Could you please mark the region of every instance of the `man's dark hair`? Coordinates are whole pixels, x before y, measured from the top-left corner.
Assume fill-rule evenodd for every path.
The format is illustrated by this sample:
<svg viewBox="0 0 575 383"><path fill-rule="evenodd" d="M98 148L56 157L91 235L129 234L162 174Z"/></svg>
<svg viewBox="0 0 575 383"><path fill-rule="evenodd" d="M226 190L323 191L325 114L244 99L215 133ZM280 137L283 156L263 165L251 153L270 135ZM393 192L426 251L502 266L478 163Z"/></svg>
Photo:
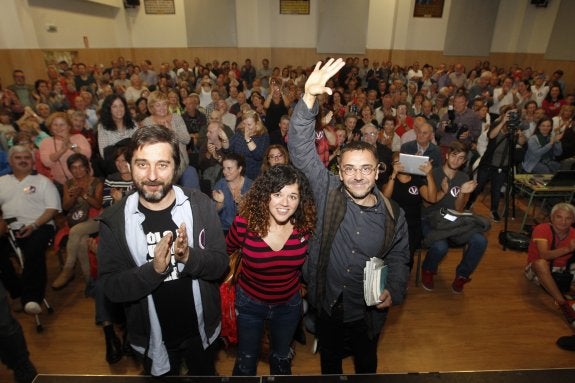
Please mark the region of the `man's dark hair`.
<svg viewBox="0 0 575 383"><path fill-rule="evenodd" d="M458 141L453 141L449 146L449 148L448 153L451 154L468 153L469 149L468 145L462 142Z"/></svg>
<svg viewBox="0 0 575 383"><path fill-rule="evenodd" d="M338 158L338 163L340 162L346 152L353 151L369 151L373 156L376 161L379 161L376 147L369 143L362 141L352 141L344 146L341 151L340 155Z"/></svg>
<svg viewBox="0 0 575 383"><path fill-rule="evenodd" d="M152 125L137 129L132 138L128 147L128 150L125 155L128 162L131 163L134 152L138 149L149 144L164 143L170 144L172 148L172 155L175 165L175 170L179 169L181 161L180 156L180 151L178 142L174 132L163 126L159 125Z"/></svg>

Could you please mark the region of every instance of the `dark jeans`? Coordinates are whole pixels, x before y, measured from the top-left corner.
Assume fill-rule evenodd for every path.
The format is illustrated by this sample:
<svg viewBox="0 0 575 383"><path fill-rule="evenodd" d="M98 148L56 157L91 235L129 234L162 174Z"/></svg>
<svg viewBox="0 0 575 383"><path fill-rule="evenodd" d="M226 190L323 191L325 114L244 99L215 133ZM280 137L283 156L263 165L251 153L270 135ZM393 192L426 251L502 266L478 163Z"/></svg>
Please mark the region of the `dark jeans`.
<svg viewBox="0 0 575 383"><path fill-rule="evenodd" d="M476 269L487 247L487 240L482 233L476 232L471 235L467 243L461 260L456 269L456 276L468 278ZM442 239L436 241L431 244L422 265L422 270L428 271L433 273L437 273L439 265L448 252L450 246L448 239ZM424 237L432 231L431 226L427 220L423 220L423 233Z"/></svg>
<svg viewBox="0 0 575 383"><path fill-rule="evenodd" d="M7 236L0 238L0 278L9 292L12 298L20 297L23 305L31 301L41 303L45 294L45 288L47 281L46 260L45 256L49 244L54 235L54 228L50 225L42 225L27 238L17 239L17 244L23 253L24 265L21 277L16 273L9 255L14 253Z"/></svg>
<svg viewBox="0 0 575 383"><path fill-rule="evenodd" d="M498 209L501 193L502 186L506 183L508 172L508 168L499 168L492 166L482 166L478 169L477 176L477 186L470 196L468 203L468 205L471 205L483 191L488 182L491 182L491 211L497 211Z"/></svg>
<svg viewBox="0 0 575 383"><path fill-rule="evenodd" d="M333 308L331 316L322 309L317 321L316 326L321 363L321 374L342 374L342 362L345 357L352 356L354 360L355 373L359 374L366 373L376 373L377 369L377 348L379 335L373 339L368 338L368 327L364 319L359 320L347 323L343 323L343 307L340 300Z"/></svg>
<svg viewBox="0 0 575 383"><path fill-rule="evenodd" d="M269 362L271 375L291 375L290 344L302 315L302 299L298 291L288 302L280 304L270 304L256 300L247 295L240 287L236 284L236 301L238 337L238 346L237 355L233 371L233 376L254 376L257 372L257 366L264 330L264 323L268 322L270 337L270 350Z"/></svg>

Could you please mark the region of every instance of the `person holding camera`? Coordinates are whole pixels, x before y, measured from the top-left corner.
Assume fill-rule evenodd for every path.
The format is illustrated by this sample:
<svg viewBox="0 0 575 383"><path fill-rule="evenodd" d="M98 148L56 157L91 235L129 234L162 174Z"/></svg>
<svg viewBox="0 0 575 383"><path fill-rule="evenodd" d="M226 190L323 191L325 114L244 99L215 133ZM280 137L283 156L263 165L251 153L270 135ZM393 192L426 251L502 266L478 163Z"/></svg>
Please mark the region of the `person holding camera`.
<svg viewBox="0 0 575 383"><path fill-rule="evenodd" d="M436 134L439 138L439 145L444 149L443 152L446 153L449 146L453 141L460 141L465 144L470 145L476 142L481 133L481 129L482 123L479 115L467 107L467 96L463 93L459 93L454 96L453 105L453 109L449 111L442 116L441 121L438 125Z"/></svg>
<svg viewBox="0 0 575 383"><path fill-rule="evenodd" d="M498 208L501 196L500 190L506 181L510 165L509 158L510 145L515 142L509 134L516 134L511 131L513 126L517 126L520 122L516 110L510 110L507 106L500 117L488 131L488 143L487 148L480 161L477 172L477 186L471 194L465 209L470 209L477 198L483 191L487 183L491 181L491 217L494 222L500 222L500 217L498 212ZM522 146L525 142L525 136L519 132L517 135L517 142Z"/></svg>
<svg viewBox="0 0 575 383"><path fill-rule="evenodd" d="M575 311L573 307L575 301L566 299L565 294L569 295L573 293L573 263L575 263L575 230L572 226L575 221L575 206L568 203L558 203L551 209L550 222L537 225L533 230L528 250L528 261L525 271L525 276L542 287L555 301L568 323L575 326Z"/></svg>

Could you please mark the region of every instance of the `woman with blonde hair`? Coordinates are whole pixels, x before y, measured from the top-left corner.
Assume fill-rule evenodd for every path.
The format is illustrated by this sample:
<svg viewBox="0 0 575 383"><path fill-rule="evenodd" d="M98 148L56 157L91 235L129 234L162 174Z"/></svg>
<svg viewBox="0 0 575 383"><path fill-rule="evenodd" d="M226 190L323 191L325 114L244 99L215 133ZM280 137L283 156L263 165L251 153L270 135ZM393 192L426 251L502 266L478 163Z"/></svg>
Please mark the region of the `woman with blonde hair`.
<svg viewBox="0 0 575 383"><path fill-rule="evenodd" d="M269 145L269 136L266 128L262 122L257 112L249 110L241 114L241 121L230 141L230 145L227 151L239 154L243 156L246 162L246 176L253 180L259 175L264 158L264 154Z"/></svg>
<svg viewBox="0 0 575 383"><path fill-rule="evenodd" d="M72 123L68 114L63 112L55 112L50 115L46 121L46 125L53 136L42 140L39 146L40 156L43 164L50 169L54 181L61 185L65 185L66 181L73 178L66 164L67 159L72 155L78 153L85 155L88 159L91 158L92 152L91 146L87 139L81 134L71 134Z"/></svg>

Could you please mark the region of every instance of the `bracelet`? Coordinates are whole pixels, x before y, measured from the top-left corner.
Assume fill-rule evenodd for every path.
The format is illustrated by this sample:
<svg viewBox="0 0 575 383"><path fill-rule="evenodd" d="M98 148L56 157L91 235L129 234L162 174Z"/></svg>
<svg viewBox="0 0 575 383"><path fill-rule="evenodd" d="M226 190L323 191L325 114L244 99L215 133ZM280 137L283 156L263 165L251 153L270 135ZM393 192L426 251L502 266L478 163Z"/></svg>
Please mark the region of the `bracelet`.
<svg viewBox="0 0 575 383"><path fill-rule="evenodd" d="M249 140L246 140L247 145L248 144L254 141L253 140L250 136Z"/></svg>
<svg viewBox="0 0 575 383"><path fill-rule="evenodd" d="M32 230L36 230L38 229L38 225L34 222L29 225L34 229Z"/></svg>

